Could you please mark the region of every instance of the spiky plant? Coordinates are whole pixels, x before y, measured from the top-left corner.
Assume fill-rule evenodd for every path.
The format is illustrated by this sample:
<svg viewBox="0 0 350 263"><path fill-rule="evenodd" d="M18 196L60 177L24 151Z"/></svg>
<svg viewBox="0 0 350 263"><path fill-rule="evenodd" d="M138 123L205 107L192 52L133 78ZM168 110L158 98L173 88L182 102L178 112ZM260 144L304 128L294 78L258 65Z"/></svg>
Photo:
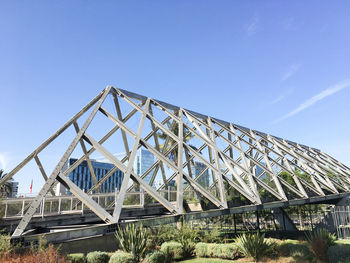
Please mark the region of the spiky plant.
<svg viewBox="0 0 350 263"><path fill-rule="evenodd" d="M273 251L274 245L273 243L265 239L265 234L256 233L254 234L243 234L236 238L235 243L239 251L244 255L248 257L251 257L257 262L263 257L268 255Z"/></svg>
<svg viewBox="0 0 350 263"><path fill-rule="evenodd" d="M328 248L336 244L335 243L336 238L334 234L332 234L325 229L321 228L305 234L307 242L308 242L309 248L314 257L314 259L318 262L325 262L327 259L327 252Z"/></svg>
<svg viewBox="0 0 350 263"><path fill-rule="evenodd" d="M335 245L335 242L336 238L335 234L330 233L329 231L323 228L319 228L321 229L317 229L311 232L306 232L306 239L308 243L310 243L315 239L321 239L325 241L325 243L327 246L328 247Z"/></svg>
<svg viewBox="0 0 350 263"><path fill-rule="evenodd" d="M145 253L146 250L147 240L148 235L146 230L143 226L142 224L138 226L134 224L129 224L131 225L128 225L124 228L118 227L118 230L117 230L115 235L119 243L121 249L124 251L132 254L135 262L139 262Z"/></svg>

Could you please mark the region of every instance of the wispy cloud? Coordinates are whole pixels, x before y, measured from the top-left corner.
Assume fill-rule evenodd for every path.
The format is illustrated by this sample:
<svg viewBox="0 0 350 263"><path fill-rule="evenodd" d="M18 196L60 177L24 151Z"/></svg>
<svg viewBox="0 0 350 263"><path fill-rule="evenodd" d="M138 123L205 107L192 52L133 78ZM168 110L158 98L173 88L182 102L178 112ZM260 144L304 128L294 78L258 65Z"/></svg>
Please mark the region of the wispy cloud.
<svg viewBox="0 0 350 263"><path fill-rule="evenodd" d="M6 171L9 160L9 159L7 154L3 152L0 152L0 169L2 169Z"/></svg>
<svg viewBox="0 0 350 263"><path fill-rule="evenodd" d="M275 104L281 101L291 94L293 92L293 88L291 88L289 89L284 92L279 96L270 102L270 104Z"/></svg>
<svg viewBox="0 0 350 263"><path fill-rule="evenodd" d="M258 28L258 25L259 19L257 15L254 15L249 24L248 23L245 27L246 34L249 36L251 36L255 34Z"/></svg>
<svg viewBox="0 0 350 263"><path fill-rule="evenodd" d="M350 86L350 79L343 81L332 86L322 91L316 95L307 100L301 104L296 108L287 114L276 120L275 119L275 123L286 119L291 117L315 104L315 103L344 89Z"/></svg>
<svg viewBox="0 0 350 263"><path fill-rule="evenodd" d="M294 75L299 69L301 65L299 64L292 64L292 66L291 64L283 75L281 79L283 81L285 81Z"/></svg>

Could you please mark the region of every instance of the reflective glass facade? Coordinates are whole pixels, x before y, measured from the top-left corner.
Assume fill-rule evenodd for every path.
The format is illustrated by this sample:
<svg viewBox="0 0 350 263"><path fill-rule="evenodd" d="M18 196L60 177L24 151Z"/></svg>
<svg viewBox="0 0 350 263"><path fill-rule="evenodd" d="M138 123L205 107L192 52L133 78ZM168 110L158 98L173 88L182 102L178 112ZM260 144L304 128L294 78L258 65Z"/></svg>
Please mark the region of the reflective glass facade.
<svg viewBox="0 0 350 263"><path fill-rule="evenodd" d="M94 183L89 169L86 161L83 161L80 165L71 172L68 176L72 182L73 182L81 189L86 192L93 187ZM104 182L102 183L101 188L101 192L105 193L110 192L114 192L116 188L119 190L121 186L124 174L118 169ZM92 159L91 163L95 174L98 181L106 175L110 169L114 168L114 164L102 162L93 161ZM68 168L78 160L71 157L68 161ZM66 190L66 193L69 194L69 190Z"/></svg>
<svg viewBox="0 0 350 263"><path fill-rule="evenodd" d="M154 164L155 160L155 158L153 154L147 150L143 149L139 149L137 152L136 160L134 168L134 170L138 176L140 176L144 173ZM144 180L147 182L151 179L152 173L149 173Z"/></svg>
<svg viewBox="0 0 350 263"><path fill-rule="evenodd" d="M195 160L194 165L191 166L191 171L195 178L201 174L202 172L207 166L201 162L196 161ZM209 169L207 169L204 173L198 180L197 182L204 187L208 187L209 185Z"/></svg>

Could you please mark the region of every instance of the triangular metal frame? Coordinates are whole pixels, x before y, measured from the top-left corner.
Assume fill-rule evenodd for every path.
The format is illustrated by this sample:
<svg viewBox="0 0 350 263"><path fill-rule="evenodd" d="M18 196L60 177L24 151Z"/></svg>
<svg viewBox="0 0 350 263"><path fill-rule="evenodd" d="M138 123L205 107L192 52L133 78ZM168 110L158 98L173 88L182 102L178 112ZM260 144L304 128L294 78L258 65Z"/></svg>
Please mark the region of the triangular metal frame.
<svg viewBox="0 0 350 263"><path fill-rule="evenodd" d="M76 197L106 223L118 223L126 193L132 190L129 183L131 180L173 214L184 214L183 204L184 191L190 187L198 194L207 199L218 208L225 209L229 207L226 197L225 183L237 191L253 204L263 204L264 202L258 191L258 185L279 201L288 201L287 189L301 199L309 198L311 194L325 197L328 193L350 192L350 168L320 150L227 122L123 90L108 86L86 106L2 179L0 185L11 178L30 161L34 159L45 181L41 191L28 208L12 236L17 237L22 235L38 207L49 191L53 194L52 187L59 181ZM38 154L71 126L75 127L76 135L50 176L46 174ZM100 187L118 168L125 174L114 207L113 215L108 212L92 199L89 195L95 191L100 191ZM94 184L86 194L68 178L69 173L86 159ZM116 125L98 141L85 132L99 110ZM133 169L136 153L141 146L147 149L157 158L155 162L143 175L138 176ZM117 159L102 144L120 128L126 155L122 160ZM115 166L102 178L98 179L95 174L89 157L95 150ZM167 187L170 181L176 179L176 203L170 202L158 192ZM62 169L78 143L82 149L84 155L66 170ZM207 167L194 178L191 169L191 163L195 159L199 160ZM137 131L131 129L125 124L135 113L140 113L141 117ZM212 185L207 189L198 182L206 171L212 171ZM112 96L116 112L116 116L102 106L107 96ZM160 170L164 184L157 189L152 187L156 174ZM186 140L188 135L203 143L198 149L194 149ZM132 109L123 119L120 100L127 103ZM78 119L91 108L92 110L82 127L78 127ZM161 110L166 116L163 120L158 120L153 113L152 107ZM152 129L146 136L142 136L146 119L150 121ZM161 150L158 131L166 135L165 146ZM293 186L280 176L282 172L288 173L293 181ZM164 165L173 170L173 175L167 178L164 171ZM165 126L170 124L178 126L178 135ZM177 151L177 160L169 159L169 153ZM209 160L203 157L201 153L205 148L208 152ZM148 184L143 178L152 173L151 179ZM128 136L134 140L132 149L129 145ZM256 166L261 168L260 174L256 174ZM210 189L218 189L217 197ZM225 145L224 149L220 148L219 142ZM183 180L187 181L188 185L184 187ZM148 141L154 139L154 146ZM304 178L300 177L300 172L304 174ZM266 182L268 174L270 179ZM92 147L87 149L87 144Z"/></svg>

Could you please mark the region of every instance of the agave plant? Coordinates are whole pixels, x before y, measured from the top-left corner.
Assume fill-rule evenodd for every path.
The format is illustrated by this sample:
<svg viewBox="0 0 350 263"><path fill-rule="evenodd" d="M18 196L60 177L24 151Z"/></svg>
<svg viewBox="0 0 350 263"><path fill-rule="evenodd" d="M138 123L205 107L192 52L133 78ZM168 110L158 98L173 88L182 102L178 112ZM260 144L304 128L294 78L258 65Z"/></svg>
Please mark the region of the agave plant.
<svg viewBox="0 0 350 263"><path fill-rule="evenodd" d="M135 262L139 262L145 253L146 250L147 240L148 235L146 230L143 226L142 224L138 226L134 224L129 224L131 225L128 225L124 228L118 227L118 230L117 230L115 235L119 243L121 249L124 251L132 254Z"/></svg>
<svg viewBox="0 0 350 263"><path fill-rule="evenodd" d="M239 251L244 255L248 257L252 257L257 263L262 257L269 255L273 251L275 244L265 239L265 234L256 233L254 234L243 234L236 238L235 243Z"/></svg>
<svg viewBox="0 0 350 263"><path fill-rule="evenodd" d="M335 235L330 233L325 229L321 228L305 234L306 235L306 239L309 245L310 250L317 262L325 262L327 259L327 255L326 253L329 247L335 245L335 241L336 239Z"/></svg>
<svg viewBox="0 0 350 263"><path fill-rule="evenodd" d="M323 239L327 247L329 247L335 245L335 242L336 238L335 234L332 234L327 230L323 228L321 228L310 232L306 232L306 239L309 244L313 242L312 241L316 239Z"/></svg>

